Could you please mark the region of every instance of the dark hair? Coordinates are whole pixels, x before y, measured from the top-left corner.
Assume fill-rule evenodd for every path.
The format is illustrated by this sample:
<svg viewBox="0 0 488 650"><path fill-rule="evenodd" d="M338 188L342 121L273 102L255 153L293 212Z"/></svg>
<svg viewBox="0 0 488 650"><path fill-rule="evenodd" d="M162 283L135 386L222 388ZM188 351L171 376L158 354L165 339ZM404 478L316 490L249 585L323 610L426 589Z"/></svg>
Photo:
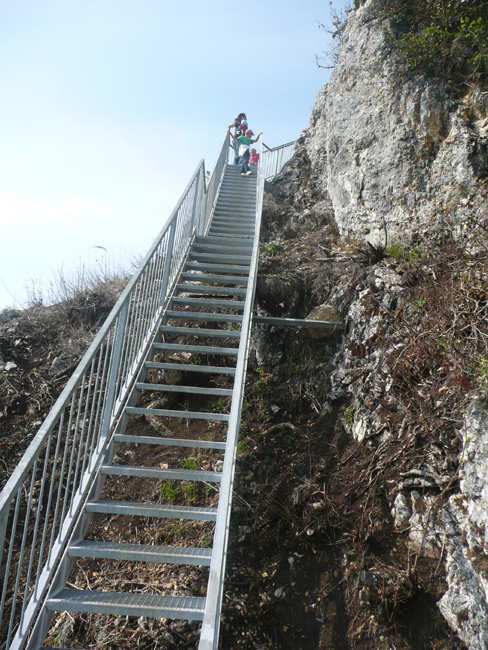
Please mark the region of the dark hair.
<svg viewBox="0 0 488 650"><path fill-rule="evenodd" d="M236 119L240 119L238 120L245 118L243 119L247 119L245 113L239 113Z"/></svg>

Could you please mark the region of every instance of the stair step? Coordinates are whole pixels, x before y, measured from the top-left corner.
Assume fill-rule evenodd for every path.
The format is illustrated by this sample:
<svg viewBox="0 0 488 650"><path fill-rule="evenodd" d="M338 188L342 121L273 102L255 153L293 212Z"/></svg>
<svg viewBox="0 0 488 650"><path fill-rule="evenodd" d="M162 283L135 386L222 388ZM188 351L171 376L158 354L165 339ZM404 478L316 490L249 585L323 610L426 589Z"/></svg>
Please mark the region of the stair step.
<svg viewBox="0 0 488 650"><path fill-rule="evenodd" d="M126 407L124 412L130 415L149 415L159 417L167 417L187 419L194 419L211 421L216 422L228 422L229 418L228 414L208 412L186 411L167 409L157 409L138 407Z"/></svg>
<svg viewBox="0 0 488 650"><path fill-rule="evenodd" d="M219 236L226 237L230 234L233 234L226 231L214 230L210 230L209 233L212 236ZM254 233L241 233L242 238L243 237L247 237L252 243L254 240Z"/></svg>
<svg viewBox="0 0 488 650"><path fill-rule="evenodd" d="M221 210L216 210L214 217L212 220L212 226L217 224L222 225L226 225L234 227L239 227L243 226L249 228L254 227L255 224L254 215L241 214L231 209L225 211Z"/></svg>
<svg viewBox="0 0 488 650"><path fill-rule="evenodd" d="M202 620L205 607L205 598L184 596L164 596L153 594L105 592L64 589L47 599L47 607L54 611L71 611L83 613L95 613L128 616L181 619L188 620Z"/></svg>
<svg viewBox="0 0 488 650"><path fill-rule="evenodd" d="M213 218L212 223L218 221L234 225L239 225L243 224L248 225L255 225L255 217L254 213L250 214L239 214L239 212L234 209L224 210L220 209L220 210L217 209Z"/></svg>
<svg viewBox="0 0 488 650"><path fill-rule="evenodd" d="M231 246L235 245L236 243L241 245L245 247L252 247L252 243L250 243L247 239L243 239L232 237L225 239L220 236L218 237L214 237L196 238L194 242L199 243L201 242L204 243L206 242L220 244L224 245L226 243Z"/></svg>
<svg viewBox="0 0 488 650"><path fill-rule="evenodd" d="M185 269L189 270L202 271L210 271L228 273L234 273L243 276L247 277L249 272L249 266L226 264L198 263L196 262L190 262L185 265Z"/></svg>
<svg viewBox="0 0 488 650"><path fill-rule="evenodd" d="M230 389L218 388L211 388L195 386L172 385L164 384L142 383L136 383L136 390L147 390L157 392L172 392L190 394L198 394L214 396L218 396L231 397L233 391Z"/></svg>
<svg viewBox="0 0 488 650"><path fill-rule="evenodd" d="M244 227L250 229L254 227L254 219L250 219L244 218L241 219L228 217L223 215L219 216L217 213L212 220L212 226L230 226L238 228Z"/></svg>
<svg viewBox="0 0 488 650"><path fill-rule="evenodd" d="M208 329L197 327L178 327L165 325L160 327L160 331L177 335L186 335L199 337L228 338L233 338L240 339L240 332L232 330L212 329Z"/></svg>
<svg viewBox="0 0 488 650"><path fill-rule="evenodd" d="M211 354L229 356L237 356L238 352L238 348L232 348L217 346L204 346L183 344L163 343L153 343L153 349L160 350L166 350L184 352L189 352Z"/></svg>
<svg viewBox="0 0 488 650"><path fill-rule="evenodd" d="M255 192L253 196L243 197L235 195L231 196L220 196L216 205L216 210L233 209L243 212L254 215L255 217L256 211Z"/></svg>
<svg viewBox="0 0 488 650"><path fill-rule="evenodd" d="M234 179L229 179L229 183L225 178L222 184L221 192L219 196L224 192L236 192L247 195L255 193L255 188L246 183L245 185L241 184L237 185Z"/></svg>
<svg viewBox="0 0 488 650"><path fill-rule="evenodd" d="M171 298L171 302L175 304L181 304L190 306L193 305L198 305L208 307L226 307L234 309L244 309L245 305L245 301L239 301L227 300L184 297L179 296Z"/></svg>
<svg viewBox="0 0 488 650"><path fill-rule="evenodd" d="M201 253L190 251L189 255L190 259L212 262L216 263L223 262L227 261L231 263L244 264L249 264L250 258L249 256L229 255L224 254L208 253Z"/></svg>
<svg viewBox="0 0 488 650"><path fill-rule="evenodd" d="M207 251L212 252L228 252L229 247L222 244L208 243L196 243L192 248L193 251L203 252ZM241 254L247 254L249 251L249 246L245 247L234 245L232 248L233 252Z"/></svg>
<svg viewBox="0 0 488 650"><path fill-rule="evenodd" d="M209 566L211 558L211 548L164 546L153 545L89 541L85 540L70 545L68 552L69 556L77 557L107 559L153 563L184 564L202 566Z"/></svg>
<svg viewBox="0 0 488 650"><path fill-rule="evenodd" d="M101 466L101 473L105 475L137 477L142 478L152 478L162 480L175 480L196 481L221 482L221 472L189 470L181 469L164 469L148 467L134 466L108 465Z"/></svg>
<svg viewBox="0 0 488 650"><path fill-rule="evenodd" d="M237 226L229 225L226 223L219 224L219 223L214 224L212 223L210 228L209 233L212 236L219 233L227 235L237 234L242 235L246 235L253 236L254 232L254 226L248 226L250 227L244 225L240 226L236 225Z"/></svg>
<svg viewBox="0 0 488 650"><path fill-rule="evenodd" d="M234 190L229 187L221 190L217 204L220 205L223 201L227 202L231 202L237 205L252 205L255 209L256 195L255 188L244 188L241 190Z"/></svg>
<svg viewBox="0 0 488 650"><path fill-rule="evenodd" d="M172 446L221 450L225 450L226 444L227 443L218 441L197 440L173 438L166 438L154 436L144 436L124 434L116 434L114 437L114 441L118 443L145 444L159 446Z"/></svg>
<svg viewBox="0 0 488 650"><path fill-rule="evenodd" d="M237 276L219 275L189 273L185 272L180 275L183 280L195 281L218 282L231 284L232 283L246 286L248 282L248 277Z"/></svg>
<svg viewBox="0 0 488 650"><path fill-rule="evenodd" d="M167 505L118 501L108 501L101 500L97 501L87 501L86 506L87 512L102 514L107 514L150 517L159 518L175 518L193 520L204 520L215 521L217 513L217 508L201 507Z"/></svg>
<svg viewBox="0 0 488 650"><path fill-rule="evenodd" d="M145 367L161 370L178 370L186 372L194 372L214 374L218 374L235 375L235 368L224 366L215 366L191 364L170 363L166 363L146 361L144 364Z"/></svg>
<svg viewBox="0 0 488 650"><path fill-rule="evenodd" d="M165 312L168 319L179 319L215 322L226 322L237 323L242 322L243 316L231 314L223 314L206 312L178 311L169 310Z"/></svg>
<svg viewBox="0 0 488 650"><path fill-rule="evenodd" d="M237 198L219 198L216 208L215 212L222 212L227 211L242 214L250 215L255 216L256 212L256 208L254 204L249 204L252 202L248 200L244 200Z"/></svg>
<svg viewBox="0 0 488 650"><path fill-rule="evenodd" d="M247 292L247 288L229 287L224 287L208 285L188 284L176 284L176 289L181 292L187 293L209 295L241 295L245 296Z"/></svg>
<svg viewBox="0 0 488 650"><path fill-rule="evenodd" d="M230 236L232 238L237 237L231 233L230 234L220 233L210 233L210 231L208 236L213 238L216 239L218 238L222 240L228 240ZM253 241L254 235L242 234L244 235L237 235L242 242L243 240L247 241L252 245L253 245Z"/></svg>

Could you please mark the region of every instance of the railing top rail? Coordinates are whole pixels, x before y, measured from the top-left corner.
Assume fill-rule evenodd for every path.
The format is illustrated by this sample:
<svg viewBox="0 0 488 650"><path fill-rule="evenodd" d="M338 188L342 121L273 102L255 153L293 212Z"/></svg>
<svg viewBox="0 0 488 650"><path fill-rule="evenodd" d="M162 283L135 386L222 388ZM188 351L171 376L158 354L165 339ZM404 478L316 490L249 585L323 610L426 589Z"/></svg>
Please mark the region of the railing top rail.
<svg viewBox="0 0 488 650"><path fill-rule="evenodd" d="M275 147L270 147L263 142L263 148L264 146L267 151L264 153L269 152L276 151L283 148L287 147L295 143L296 141L294 140L289 142L279 145Z"/></svg>

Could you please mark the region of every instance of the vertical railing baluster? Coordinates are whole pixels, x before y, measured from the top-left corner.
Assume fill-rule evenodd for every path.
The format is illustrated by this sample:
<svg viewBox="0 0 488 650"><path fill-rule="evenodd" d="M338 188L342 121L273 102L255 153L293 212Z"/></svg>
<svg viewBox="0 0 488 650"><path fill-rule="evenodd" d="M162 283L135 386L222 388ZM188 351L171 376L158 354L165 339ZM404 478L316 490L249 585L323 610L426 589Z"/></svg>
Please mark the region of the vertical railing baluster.
<svg viewBox="0 0 488 650"><path fill-rule="evenodd" d="M10 569L14 546L15 544L15 536L17 528L18 516L19 515L22 486L20 486L17 492L16 502L14 512L11 531L9 549L6 562L4 576L4 580L0 602L0 620L2 620L5 604L6 596L9 580ZM7 510L6 516L8 521L9 512Z"/></svg>
<svg viewBox="0 0 488 650"><path fill-rule="evenodd" d="M109 432L112 412L115 396L116 379L119 368L121 353L125 335L128 307L127 300L122 307L117 323L117 327L113 346L113 350L108 380L107 397L104 407L101 426L101 434L99 442L99 452L109 436Z"/></svg>
<svg viewBox="0 0 488 650"><path fill-rule="evenodd" d="M8 649L14 626L15 614L17 607L17 597L22 569L23 563L23 558L27 536L30 517L33 490L37 468L37 459L33 465L26 510L21 546L18 557L18 565L16 578L13 595L6 646Z"/></svg>
<svg viewBox="0 0 488 650"><path fill-rule="evenodd" d="M166 255L162 282L160 304L164 306L166 299L166 295L168 287L168 283L170 274L172 257L174 241L175 237L176 225L176 218L172 221L169 233L168 244L166 250Z"/></svg>
<svg viewBox="0 0 488 650"><path fill-rule="evenodd" d="M22 628L25 609L27 603L30 585L30 581L35 553L37 549L37 536L44 492L46 481L46 475L50 448L52 437L52 431L51 431L48 438L45 455L42 473L35 523L32 538L30 558L29 559L28 572L26 578L21 614L20 625ZM41 557L39 554L38 561L38 567L41 563Z"/></svg>

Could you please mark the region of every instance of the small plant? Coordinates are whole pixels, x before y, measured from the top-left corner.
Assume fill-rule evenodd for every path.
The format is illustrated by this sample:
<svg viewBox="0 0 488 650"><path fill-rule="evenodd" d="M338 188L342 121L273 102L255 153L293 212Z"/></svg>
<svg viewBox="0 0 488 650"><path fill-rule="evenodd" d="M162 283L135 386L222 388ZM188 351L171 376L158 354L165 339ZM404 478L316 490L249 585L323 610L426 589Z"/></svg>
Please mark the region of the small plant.
<svg viewBox="0 0 488 650"><path fill-rule="evenodd" d="M405 258L406 254L406 248L398 242L394 242L386 249L386 253L391 257L397 260Z"/></svg>
<svg viewBox="0 0 488 650"><path fill-rule="evenodd" d="M237 454L238 456L244 454L247 450L249 442L248 439L243 439L241 440L240 440L237 446Z"/></svg>
<svg viewBox="0 0 488 650"><path fill-rule="evenodd" d="M165 481L161 487L161 491L165 498L170 504L175 504L177 496L177 492L175 488L175 485L173 481Z"/></svg>
<svg viewBox="0 0 488 650"><path fill-rule="evenodd" d="M354 420L354 409L351 405L351 407L348 407L344 410L344 414L345 420L348 425L352 425L352 424Z"/></svg>
<svg viewBox="0 0 488 650"><path fill-rule="evenodd" d="M191 457L185 458L183 464L185 469L190 470L197 470L199 469L199 465L197 460L195 457L189 456Z"/></svg>
<svg viewBox="0 0 488 650"><path fill-rule="evenodd" d="M263 390L264 384L262 380L257 380L254 385L255 390L259 392L260 392Z"/></svg>
<svg viewBox="0 0 488 650"><path fill-rule="evenodd" d="M425 298L419 298L413 302L413 305L417 311L418 309L419 311L424 309L427 303L427 299Z"/></svg>
<svg viewBox="0 0 488 650"><path fill-rule="evenodd" d="M266 246L265 250L265 254L271 256L278 255L281 251L282 253L283 248L280 244L272 242Z"/></svg>
<svg viewBox="0 0 488 650"><path fill-rule="evenodd" d="M221 413L225 411L226 409L226 403L225 399L217 399L212 405L212 411L216 413Z"/></svg>
<svg viewBox="0 0 488 650"><path fill-rule="evenodd" d="M197 502L199 495L199 487L196 482L192 482L186 481L182 483L182 490L186 498L192 503Z"/></svg>

